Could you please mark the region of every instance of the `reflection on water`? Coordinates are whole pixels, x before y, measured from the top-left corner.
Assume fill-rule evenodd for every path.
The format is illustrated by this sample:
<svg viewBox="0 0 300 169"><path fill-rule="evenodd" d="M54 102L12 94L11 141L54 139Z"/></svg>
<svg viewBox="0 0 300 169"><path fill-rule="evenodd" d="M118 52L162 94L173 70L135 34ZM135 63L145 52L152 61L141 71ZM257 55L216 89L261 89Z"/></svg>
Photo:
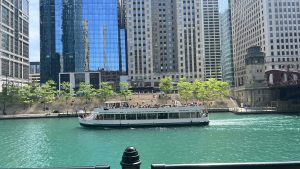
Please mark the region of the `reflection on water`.
<svg viewBox="0 0 300 169"><path fill-rule="evenodd" d="M205 127L191 127L128 129L94 130L80 127L76 118L72 119L44 119L22 120L14 120L0 121L0 167L37 167L60 166L91 166L99 164L109 164L114 168L120 168L119 161L121 160L122 152L126 147L131 145L136 147L141 155L142 163L142 168L149 168L151 163L188 163L211 162L244 162L267 161L283 161L300 160L300 116L278 115L236 115L228 113L210 114L210 125Z"/></svg>

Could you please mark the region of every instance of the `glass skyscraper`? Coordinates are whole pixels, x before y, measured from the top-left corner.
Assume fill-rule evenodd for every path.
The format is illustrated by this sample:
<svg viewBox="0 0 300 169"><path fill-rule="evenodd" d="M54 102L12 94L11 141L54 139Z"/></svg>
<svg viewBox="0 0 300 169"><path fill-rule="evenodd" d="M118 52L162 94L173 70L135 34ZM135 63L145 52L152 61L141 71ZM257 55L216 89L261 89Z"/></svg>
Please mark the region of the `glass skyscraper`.
<svg viewBox="0 0 300 169"><path fill-rule="evenodd" d="M229 8L228 10L227 10L221 14L220 18L221 18L220 24L221 36L221 51L222 79L230 84L230 86L234 86L234 78L233 59L232 39L232 35L231 18L231 12Z"/></svg>
<svg viewBox="0 0 300 169"><path fill-rule="evenodd" d="M42 83L50 79L57 81L59 72L76 72L99 71L105 72L106 80L113 80L109 77L111 73L120 75L127 72L126 59L126 33L124 19L123 2L119 0L40 0L41 40L41 81Z"/></svg>

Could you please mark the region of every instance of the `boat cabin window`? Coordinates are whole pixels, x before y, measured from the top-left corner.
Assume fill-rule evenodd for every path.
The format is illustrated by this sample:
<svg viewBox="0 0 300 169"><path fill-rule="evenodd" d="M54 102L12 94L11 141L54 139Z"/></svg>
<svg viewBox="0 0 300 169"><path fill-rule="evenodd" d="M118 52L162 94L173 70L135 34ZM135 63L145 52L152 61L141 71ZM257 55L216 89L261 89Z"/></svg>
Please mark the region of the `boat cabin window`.
<svg viewBox="0 0 300 169"><path fill-rule="evenodd" d="M192 112L191 114L191 118L195 118L199 117L199 112Z"/></svg>
<svg viewBox="0 0 300 169"><path fill-rule="evenodd" d="M104 114L104 120L114 120L114 114Z"/></svg>
<svg viewBox="0 0 300 169"><path fill-rule="evenodd" d="M123 114L116 114L115 117L116 120L125 120L125 115Z"/></svg>
<svg viewBox="0 0 300 169"><path fill-rule="evenodd" d="M116 108L125 107L129 107L128 103L126 102L120 102L116 101L118 102L105 102L105 106L109 108Z"/></svg>
<svg viewBox="0 0 300 169"><path fill-rule="evenodd" d="M116 103L106 103L106 105L105 106L109 108L117 108L118 105L118 107L120 106Z"/></svg>
<svg viewBox="0 0 300 169"><path fill-rule="evenodd" d="M181 119L186 118L190 118L190 113L180 113L180 118L183 118Z"/></svg>
<svg viewBox="0 0 300 169"><path fill-rule="evenodd" d="M137 114L137 119L139 120L143 120L147 119L147 115L145 114Z"/></svg>
<svg viewBox="0 0 300 169"><path fill-rule="evenodd" d="M136 114L127 114L126 117L127 120L136 120Z"/></svg>
<svg viewBox="0 0 300 169"><path fill-rule="evenodd" d="M169 119L179 119L179 113L169 113Z"/></svg>
<svg viewBox="0 0 300 169"><path fill-rule="evenodd" d="M103 115L97 115L96 118L96 120L103 120Z"/></svg>
<svg viewBox="0 0 300 169"><path fill-rule="evenodd" d="M168 119L168 114L166 113L158 113L158 119Z"/></svg>
<svg viewBox="0 0 300 169"><path fill-rule="evenodd" d="M151 113L147 114L147 119L157 119L157 114L155 113Z"/></svg>
<svg viewBox="0 0 300 169"><path fill-rule="evenodd" d="M122 105L120 106L127 108L129 107L129 104L126 102L122 102Z"/></svg>

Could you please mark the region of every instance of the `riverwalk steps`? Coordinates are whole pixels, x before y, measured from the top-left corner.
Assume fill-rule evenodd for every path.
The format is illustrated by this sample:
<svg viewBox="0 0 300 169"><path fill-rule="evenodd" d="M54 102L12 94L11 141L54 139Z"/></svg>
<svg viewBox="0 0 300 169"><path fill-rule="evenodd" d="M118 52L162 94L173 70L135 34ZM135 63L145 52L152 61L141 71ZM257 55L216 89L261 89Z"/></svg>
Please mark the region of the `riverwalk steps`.
<svg viewBox="0 0 300 169"><path fill-rule="evenodd" d="M84 110L91 111L96 107L102 106L104 101L98 98L94 98L87 102L87 105L85 100L80 98L75 97L68 100L57 99L53 102L46 105L46 112L51 112L58 111L59 113L70 112L75 112L80 110ZM178 94L171 94L165 95L157 93L135 93L135 94L127 98L127 102L131 105L136 106L140 106L151 105L149 106L158 105L172 105L175 101L179 101L183 104L186 102L182 100ZM7 105L6 110L6 115L25 114L43 114L45 113L44 109L44 105L40 103L36 103L29 107L24 107L24 105L20 103L15 104ZM228 98L223 98L215 101L209 101L205 102L205 106L212 108L221 108L236 107L232 101ZM108 99L110 101L117 101L124 100L124 97L119 96L115 96ZM195 102L200 102L193 98L189 103ZM2 114L2 110L0 105L0 114Z"/></svg>

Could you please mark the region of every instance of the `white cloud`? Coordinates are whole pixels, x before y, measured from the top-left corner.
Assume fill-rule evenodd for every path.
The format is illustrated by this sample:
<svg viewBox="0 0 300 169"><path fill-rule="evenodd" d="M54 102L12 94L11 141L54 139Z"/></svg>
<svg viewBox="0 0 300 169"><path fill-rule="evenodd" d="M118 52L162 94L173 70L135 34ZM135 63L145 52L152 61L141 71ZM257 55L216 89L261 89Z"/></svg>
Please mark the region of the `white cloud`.
<svg viewBox="0 0 300 169"><path fill-rule="evenodd" d="M40 37L39 12L39 0L30 0L29 3L29 40L30 52L29 57L30 55L30 61L39 61L40 59Z"/></svg>

